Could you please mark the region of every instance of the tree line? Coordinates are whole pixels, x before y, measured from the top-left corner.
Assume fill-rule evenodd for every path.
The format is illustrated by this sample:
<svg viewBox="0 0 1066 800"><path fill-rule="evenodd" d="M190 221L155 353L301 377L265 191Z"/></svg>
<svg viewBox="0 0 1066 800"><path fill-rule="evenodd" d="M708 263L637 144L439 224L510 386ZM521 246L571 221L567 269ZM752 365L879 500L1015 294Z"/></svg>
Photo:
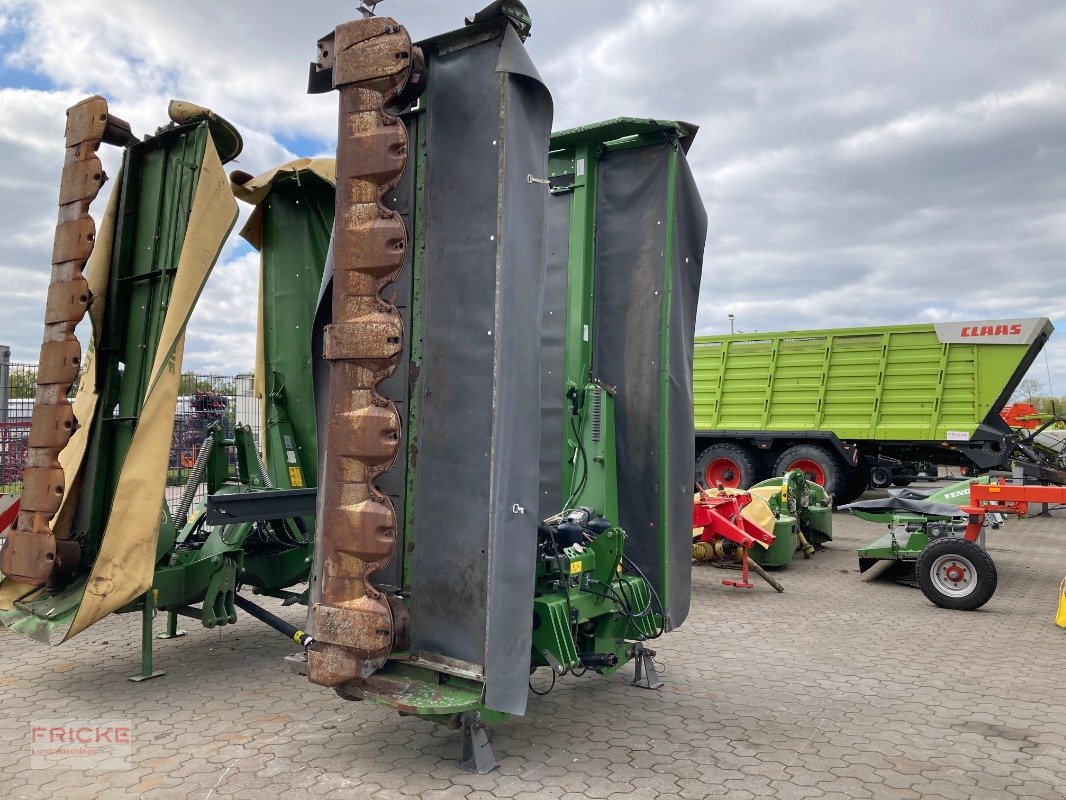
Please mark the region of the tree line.
<svg viewBox="0 0 1066 800"><path fill-rule="evenodd" d="M1066 416L1066 396L1055 396L1047 393L1043 382L1033 377L1027 377L1021 381L1012 396L1011 401L1028 403L1034 406L1040 414Z"/></svg>

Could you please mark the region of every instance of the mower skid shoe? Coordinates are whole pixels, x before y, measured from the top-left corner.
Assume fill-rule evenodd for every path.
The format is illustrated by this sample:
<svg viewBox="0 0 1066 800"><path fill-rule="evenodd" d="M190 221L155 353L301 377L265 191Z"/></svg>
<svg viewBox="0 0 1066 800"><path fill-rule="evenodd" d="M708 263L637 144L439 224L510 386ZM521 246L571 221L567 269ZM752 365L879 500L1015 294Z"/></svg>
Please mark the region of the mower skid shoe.
<svg viewBox="0 0 1066 800"><path fill-rule="evenodd" d="M47 294L43 338L37 376L37 390L32 414L23 490L18 518L0 555L0 571L9 578L34 585L43 585L54 572L67 572L77 566L78 553L69 547L59 554L49 524L59 508L65 490L64 475L57 457L78 426L67 396L81 369L81 346L73 332L89 308L91 298L83 271L95 243L95 224L88 210L106 179L97 151L102 142L123 146L134 140L127 123L110 115L105 98L93 95L69 108L66 113L65 155L60 186L58 219L55 231L50 283Z"/></svg>
<svg viewBox="0 0 1066 800"><path fill-rule="evenodd" d="M341 98L336 168L336 211L332 323L324 331L324 358L329 362L328 422L324 438L326 471L320 478L321 599L312 607L312 626L316 642L308 654L308 678L317 685L334 686L362 679L389 654L404 632L394 624L388 597L373 587L371 577L392 559L397 537L396 512L389 497L376 486L376 480L395 465L401 441L401 417L393 400L380 394L377 387L395 371L402 356L404 332L399 311L381 293L397 279L406 257L408 235L401 217L385 205L384 197L399 184L410 155L405 125L390 111L412 78L412 64L418 60L407 31L390 17L373 17L344 23L319 42L318 72L328 73Z"/></svg>

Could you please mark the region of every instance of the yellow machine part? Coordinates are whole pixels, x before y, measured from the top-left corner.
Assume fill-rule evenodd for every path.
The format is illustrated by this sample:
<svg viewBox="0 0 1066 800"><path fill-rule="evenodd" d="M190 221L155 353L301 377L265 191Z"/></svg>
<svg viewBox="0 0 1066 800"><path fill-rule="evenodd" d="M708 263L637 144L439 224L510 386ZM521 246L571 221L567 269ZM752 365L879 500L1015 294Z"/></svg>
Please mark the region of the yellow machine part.
<svg viewBox="0 0 1066 800"><path fill-rule="evenodd" d="M721 560L728 558L732 559L733 555L727 554L724 549L723 544L726 540L718 540L714 542L705 542L697 541L693 543L692 552L692 559L699 562Z"/></svg>
<svg viewBox="0 0 1066 800"><path fill-rule="evenodd" d="M747 493L752 495L752 501L741 510L741 516L768 533L773 534L776 522L776 518L768 502L769 498L775 496L778 490L772 487L747 490L731 489L727 488L722 490L715 489L707 490L706 494L712 497L723 496L734 496ZM694 528L693 533L694 538L702 534L702 529ZM701 493L694 493L694 504L700 500Z"/></svg>
<svg viewBox="0 0 1066 800"><path fill-rule="evenodd" d="M1066 628L1066 578L1064 578L1060 585L1058 607L1055 619L1055 624L1062 628Z"/></svg>
<svg viewBox="0 0 1066 800"><path fill-rule="evenodd" d="M775 487L748 490L728 489L719 490L715 489L708 490L706 494L712 497L723 496L734 496L747 493L751 494L752 499L741 511L741 516L768 533L773 534L777 520L768 502L769 498L775 496L778 491ZM726 557L721 541L710 543L693 541L692 558L697 561L719 560ZM703 532L702 528L693 528L693 540L699 539ZM701 497L701 493L695 493L693 503L698 503ZM762 547L767 548L766 544L758 542Z"/></svg>

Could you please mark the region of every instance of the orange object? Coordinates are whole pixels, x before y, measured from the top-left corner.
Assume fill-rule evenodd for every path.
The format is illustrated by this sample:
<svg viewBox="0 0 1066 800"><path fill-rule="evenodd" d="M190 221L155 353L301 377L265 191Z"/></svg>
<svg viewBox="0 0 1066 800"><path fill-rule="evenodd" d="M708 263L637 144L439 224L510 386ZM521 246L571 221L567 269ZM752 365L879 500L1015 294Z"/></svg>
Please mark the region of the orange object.
<svg viewBox="0 0 1066 800"><path fill-rule="evenodd" d="M976 542L983 526L985 515L989 513L996 513L1023 516L1028 515L1028 507L1030 503L1058 505L1066 503L1066 487L1010 484L1000 478L999 482L985 485L974 483L970 484L970 503L960 509L970 516L964 537L971 542Z"/></svg>
<svg viewBox="0 0 1066 800"><path fill-rule="evenodd" d="M1041 423L1041 415L1036 407L1029 403L1015 403L1007 406L1000 412L1001 416L1008 425L1013 428L1036 429Z"/></svg>

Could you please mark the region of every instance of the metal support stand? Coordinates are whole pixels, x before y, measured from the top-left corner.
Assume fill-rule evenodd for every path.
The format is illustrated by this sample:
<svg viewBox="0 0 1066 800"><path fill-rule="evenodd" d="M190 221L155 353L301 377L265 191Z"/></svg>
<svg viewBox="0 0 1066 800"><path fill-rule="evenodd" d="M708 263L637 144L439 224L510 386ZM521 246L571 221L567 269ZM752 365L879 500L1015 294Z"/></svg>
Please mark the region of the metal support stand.
<svg viewBox="0 0 1066 800"><path fill-rule="evenodd" d="M165 670L153 670L152 656L153 636L153 615L154 607L150 591L143 597L141 648L141 672L137 675L129 676L129 680L138 682L165 675Z"/></svg>
<svg viewBox="0 0 1066 800"><path fill-rule="evenodd" d="M166 631L156 636L157 639L163 640L185 636L188 632L183 629L178 629L177 624L178 614L172 611L167 611L167 622Z"/></svg>
<svg viewBox="0 0 1066 800"><path fill-rule="evenodd" d="M635 672L632 685L642 688L651 689L660 689L663 684L659 678L655 667L654 660L655 651L645 648L642 643L637 643L634 649L634 658Z"/></svg>
<svg viewBox="0 0 1066 800"><path fill-rule="evenodd" d="M480 774L486 774L497 768L497 763L491 749L489 737L477 711L469 711L462 714L460 720L460 726L462 734L462 756L458 765L462 769Z"/></svg>
<svg viewBox="0 0 1066 800"><path fill-rule="evenodd" d="M734 588L740 588L751 589L755 585L750 581L748 569L749 565L748 552L748 547L745 545L741 545L741 558L740 560L742 572L742 576L740 581L729 579L723 579L721 582L723 586Z"/></svg>

